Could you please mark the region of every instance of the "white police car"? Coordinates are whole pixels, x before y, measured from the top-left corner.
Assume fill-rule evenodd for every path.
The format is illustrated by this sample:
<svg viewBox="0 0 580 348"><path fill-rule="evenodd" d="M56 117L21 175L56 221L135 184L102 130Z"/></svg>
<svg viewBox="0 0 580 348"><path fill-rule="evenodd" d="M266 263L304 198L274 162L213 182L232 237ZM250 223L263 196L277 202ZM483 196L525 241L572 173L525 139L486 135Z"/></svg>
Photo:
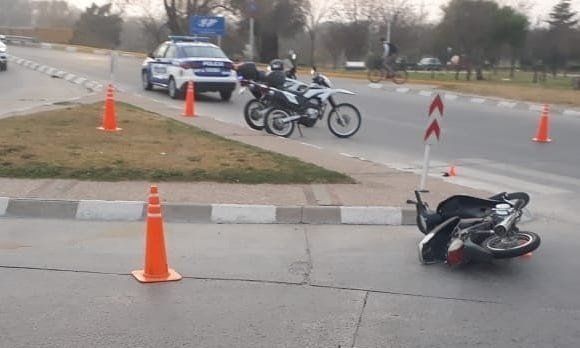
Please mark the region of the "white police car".
<svg viewBox="0 0 580 348"><path fill-rule="evenodd" d="M181 98L186 90L189 80L194 82L196 92L219 92L223 101L230 99L237 84L237 77L233 63L218 46L208 43L205 38L182 36L170 36L169 40L160 45L143 63L141 75L144 89L151 90L155 87L165 88L173 99Z"/></svg>
<svg viewBox="0 0 580 348"><path fill-rule="evenodd" d="M0 71L6 71L8 66L7 49L6 45L2 42L0 40Z"/></svg>

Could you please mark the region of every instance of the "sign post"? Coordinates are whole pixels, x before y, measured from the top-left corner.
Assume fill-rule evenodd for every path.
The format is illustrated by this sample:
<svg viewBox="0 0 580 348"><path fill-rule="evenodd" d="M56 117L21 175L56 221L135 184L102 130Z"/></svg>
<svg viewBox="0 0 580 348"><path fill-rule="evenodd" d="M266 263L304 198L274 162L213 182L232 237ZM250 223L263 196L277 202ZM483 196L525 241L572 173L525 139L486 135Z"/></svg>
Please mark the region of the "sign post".
<svg viewBox="0 0 580 348"><path fill-rule="evenodd" d="M250 60L254 60L255 48L255 38L254 34L255 28L255 16L258 11L258 7L255 0L249 0L247 7L247 11L250 16L249 23L249 40L248 44L249 58Z"/></svg>
<svg viewBox="0 0 580 348"><path fill-rule="evenodd" d="M444 106L441 98L439 94L437 94L430 106L429 111L429 120L427 128L424 135L425 148L423 165L423 169L420 186L420 190L425 190L426 186L426 182L429 170L430 154L431 146L435 141L439 142L441 135L441 128L440 123L444 113ZM439 113L435 114L436 109Z"/></svg>

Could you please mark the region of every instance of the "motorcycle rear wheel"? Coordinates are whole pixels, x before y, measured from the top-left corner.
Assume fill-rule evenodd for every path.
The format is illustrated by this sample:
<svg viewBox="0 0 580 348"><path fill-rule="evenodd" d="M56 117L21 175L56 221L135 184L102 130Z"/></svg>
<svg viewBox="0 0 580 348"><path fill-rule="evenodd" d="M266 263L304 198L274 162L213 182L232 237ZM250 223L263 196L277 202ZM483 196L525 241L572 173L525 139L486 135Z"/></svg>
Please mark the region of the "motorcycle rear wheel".
<svg viewBox="0 0 580 348"><path fill-rule="evenodd" d="M502 259L519 257L534 251L540 246L541 240L539 236L535 233L526 231L520 231L515 233L512 239L508 239L497 236L493 236L484 241L482 246L492 254L495 258Z"/></svg>
<svg viewBox="0 0 580 348"><path fill-rule="evenodd" d="M264 117L259 118L256 112L261 111L266 107L263 103L256 99L252 99L245 105L244 112L244 117L246 122L250 128L260 131L264 129Z"/></svg>
<svg viewBox="0 0 580 348"><path fill-rule="evenodd" d="M290 117L289 113L281 109L272 109L266 114L265 121L265 127L268 133L287 138L291 136L295 128L295 121L285 122L281 120L285 118Z"/></svg>

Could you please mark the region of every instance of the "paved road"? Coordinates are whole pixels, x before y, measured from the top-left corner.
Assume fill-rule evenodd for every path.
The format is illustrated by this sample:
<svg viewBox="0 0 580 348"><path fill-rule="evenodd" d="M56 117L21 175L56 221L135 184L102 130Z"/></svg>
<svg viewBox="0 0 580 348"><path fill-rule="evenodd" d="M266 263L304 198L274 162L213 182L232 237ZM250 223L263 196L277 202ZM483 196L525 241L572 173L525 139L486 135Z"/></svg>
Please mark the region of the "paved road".
<svg viewBox="0 0 580 348"><path fill-rule="evenodd" d="M171 265L186 277L182 282L142 286L127 274L142 265L143 223L98 223L0 219L0 346L13 348L39 346L78 347L128 346L149 347L368 347L577 347L580 337L579 260L576 256L580 245L575 226L548 221L538 221L525 227L543 232L543 246L531 257L493 264L451 269L444 265L420 266L415 251L420 235L414 228L261 225L257 226L167 224L166 230Z"/></svg>
<svg viewBox="0 0 580 348"><path fill-rule="evenodd" d="M76 98L88 94L88 91L84 91L76 85L65 83L52 78L46 75L35 72L15 64L10 64L8 71L0 73L0 84L1 88L0 97L0 117L4 116L16 111L29 109L44 105Z"/></svg>
<svg viewBox="0 0 580 348"><path fill-rule="evenodd" d="M530 139L535 133L538 117L534 112L467 103L460 101L448 101L444 127L444 141L433 150L436 168L434 172L439 172L450 163L458 165L459 178L453 180L459 183L492 191L505 190L526 190L534 196L534 208L545 215L558 216L573 221L580 221L572 207L580 190L580 161L576 149L579 143L577 137L580 132L580 117L558 115L552 118L552 135L555 141L549 145L532 143ZM417 169L422 157L423 149L421 135L425 127L426 111L430 98L418 95L392 93L369 88L365 82L343 79L335 79L336 86L356 91L358 95L349 99L362 109L364 122L361 131L354 139L340 140L332 136L324 123L313 129L305 129L305 137L299 140L340 153L350 154L400 168ZM103 81L109 77L108 57L103 56L19 47L12 47L11 52L15 55L55 67L62 68L82 76ZM118 86L130 93L139 93L179 107L181 102L171 101L162 91L146 92L141 90L139 73L140 59L124 57L119 59ZM236 96L231 103L222 103L216 98L210 96L202 99L198 106L200 113L237 124L244 124L240 113L247 96Z"/></svg>

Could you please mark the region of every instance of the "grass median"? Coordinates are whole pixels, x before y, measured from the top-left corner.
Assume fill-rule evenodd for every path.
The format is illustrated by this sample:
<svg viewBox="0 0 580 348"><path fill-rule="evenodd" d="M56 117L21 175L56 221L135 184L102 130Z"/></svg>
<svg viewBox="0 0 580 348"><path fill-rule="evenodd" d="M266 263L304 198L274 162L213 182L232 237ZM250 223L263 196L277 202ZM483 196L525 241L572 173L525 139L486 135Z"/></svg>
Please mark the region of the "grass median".
<svg viewBox="0 0 580 348"><path fill-rule="evenodd" d="M118 103L119 125L124 130L115 134L96 130L100 121L102 108L100 104L86 105L0 120L0 176L18 178L55 178L100 181L132 181L136 180L155 181L208 182L258 184L262 183L279 184L342 183L353 183L352 179L343 174L335 172L292 158L226 139L205 131L160 116L126 104Z"/></svg>
<svg viewBox="0 0 580 348"><path fill-rule="evenodd" d="M475 71L470 82L465 80L465 72L460 73L459 80L455 80L455 73L446 71L430 72L409 72L409 83L418 84L432 85L445 90L461 93L525 101L542 104L546 103L567 105L580 108L580 91L572 90L572 78L559 75L555 77L548 75L545 82L533 83L533 72L518 71L513 78L509 76L509 71L499 71L495 73L488 71L484 72L485 81L475 81ZM326 70L329 76L367 80L367 71Z"/></svg>

